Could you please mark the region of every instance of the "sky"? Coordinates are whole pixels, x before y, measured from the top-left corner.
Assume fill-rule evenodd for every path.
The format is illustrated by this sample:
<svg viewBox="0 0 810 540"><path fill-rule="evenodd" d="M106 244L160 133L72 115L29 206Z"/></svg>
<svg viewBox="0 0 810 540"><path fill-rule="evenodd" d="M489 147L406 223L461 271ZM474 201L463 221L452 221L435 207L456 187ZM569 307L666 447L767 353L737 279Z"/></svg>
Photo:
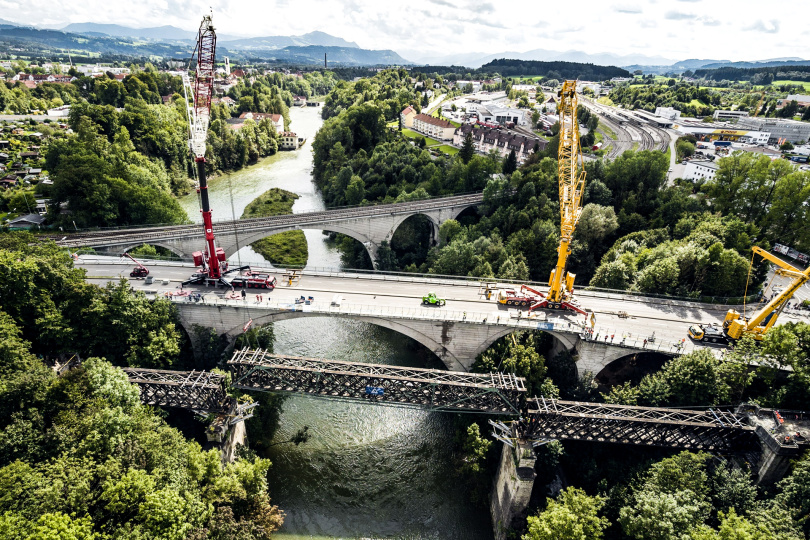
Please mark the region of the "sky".
<svg viewBox="0 0 810 540"><path fill-rule="evenodd" d="M679 60L690 58L710 58L736 61L784 57L810 58L810 27L806 22L806 0L779 0L768 2L754 0L586 0L555 2L514 0L139 0L0 0L0 18L41 27L59 28L74 22L114 23L136 28L169 25L195 31L203 14L212 8L218 33L243 36L296 35L318 30L346 39L368 49L392 49L407 58L420 55L424 57L477 52L490 53L544 49L559 51L578 50L590 53L641 54Z"/></svg>

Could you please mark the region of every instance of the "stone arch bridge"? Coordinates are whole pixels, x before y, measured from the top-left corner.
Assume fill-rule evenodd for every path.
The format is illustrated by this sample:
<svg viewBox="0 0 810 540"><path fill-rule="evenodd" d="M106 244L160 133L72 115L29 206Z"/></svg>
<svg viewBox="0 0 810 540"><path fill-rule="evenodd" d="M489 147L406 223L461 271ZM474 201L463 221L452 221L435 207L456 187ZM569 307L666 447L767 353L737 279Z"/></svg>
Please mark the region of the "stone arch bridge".
<svg viewBox="0 0 810 540"><path fill-rule="evenodd" d="M426 216L432 225L432 236L435 243L438 239L439 226L446 220L454 219L466 209L479 205L483 200L483 193L470 194L398 203L346 208L339 208L297 214L215 222L214 227L218 246L223 248L227 256L233 255L238 249L267 236L281 232L303 229L325 230L345 234L361 242L366 248L372 261L376 261L378 248L384 240L390 242L397 229L406 219L419 214ZM202 224L189 225L145 227L130 229L118 229L50 237L60 246L70 248L91 247L101 252L121 253L145 243L166 248L183 258L190 259L192 253L204 248Z"/></svg>

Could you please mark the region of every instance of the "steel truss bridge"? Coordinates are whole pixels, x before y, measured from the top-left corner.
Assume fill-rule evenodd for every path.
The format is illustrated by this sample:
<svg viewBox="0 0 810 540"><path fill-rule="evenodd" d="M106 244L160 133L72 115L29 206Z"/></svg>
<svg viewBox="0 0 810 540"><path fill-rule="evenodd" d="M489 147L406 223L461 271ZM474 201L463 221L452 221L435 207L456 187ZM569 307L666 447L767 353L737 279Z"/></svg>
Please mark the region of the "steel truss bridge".
<svg viewBox="0 0 810 540"><path fill-rule="evenodd" d="M731 413L712 409L701 411L577 402L540 398L530 399L525 416L515 425L520 438L540 441L555 440L576 440L698 450L720 453L744 453L757 450L759 446L755 428L749 424L747 415Z"/></svg>
<svg viewBox="0 0 810 540"><path fill-rule="evenodd" d="M131 383L138 385L142 402L149 405L187 409L207 413L224 413L230 409L235 400L226 394L224 387L225 375L217 373L202 371L192 371L188 372L134 368L123 368Z"/></svg>
<svg viewBox="0 0 810 540"><path fill-rule="evenodd" d="M300 393L337 399L358 400L370 403L411 406L432 410L517 415L526 391L524 379L510 374L495 373L481 374L418 368L406 368L386 365L325 360L273 354L263 350L242 349L235 352L228 365L233 375L233 386L245 390Z"/></svg>
<svg viewBox="0 0 810 540"><path fill-rule="evenodd" d="M707 451L720 454L756 452L759 448L758 437L746 414L711 409L704 411L564 401L539 397L526 398L525 380L512 374L493 373L481 374L317 359L275 354L261 349L236 350L228 363L233 387L245 390L303 394L327 398L375 404L404 406L451 412L472 412L520 417L509 426L501 422L491 422L495 429L495 437L509 444L514 438L533 441L536 446L552 440L576 440ZM150 405L183 408L205 413L229 414L239 418L235 399L227 395L224 386L226 375L201 371L186 372L130 368L124 368L131 382L139 386L143 402Z"/></svg>

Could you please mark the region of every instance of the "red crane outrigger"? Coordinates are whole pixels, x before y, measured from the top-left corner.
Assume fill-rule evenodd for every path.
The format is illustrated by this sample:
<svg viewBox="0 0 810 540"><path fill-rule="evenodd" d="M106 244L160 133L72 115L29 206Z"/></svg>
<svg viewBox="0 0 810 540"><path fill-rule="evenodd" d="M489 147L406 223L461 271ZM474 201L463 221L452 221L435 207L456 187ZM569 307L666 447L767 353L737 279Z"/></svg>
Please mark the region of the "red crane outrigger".
<svg viewBox="0 0 810 540"><path fill-rule="evenodd" d="M137 261L130 253L126 252L121 256L125 256L131 259L137 266L130 273L130 277L135 277L139 278L141 277L145 277L149 275L149 270L143 264Z"/></svg>
<svg viewBox="0 0 810 540"><path fill-rule="evenodd" d="M232 287L223 277L227 273L241 270L249 267L242 267L229 270L226 255L223 249L216 246L211 209L209 200L205 164L206 139L210 117L210 109L214 86L216 37L211 14L204 16L199 29L196 47L192 57L196 54L197 60L193 90L188 75L183 75L184 90L186 94L186 98L189 128L189 145L194 158L198 180L197 190L200 198L205 240L205 249L192 254L196 266L201 267L202 272L197 272L182 284L202 283L208 285L215 285L219 283Z"/></svg>

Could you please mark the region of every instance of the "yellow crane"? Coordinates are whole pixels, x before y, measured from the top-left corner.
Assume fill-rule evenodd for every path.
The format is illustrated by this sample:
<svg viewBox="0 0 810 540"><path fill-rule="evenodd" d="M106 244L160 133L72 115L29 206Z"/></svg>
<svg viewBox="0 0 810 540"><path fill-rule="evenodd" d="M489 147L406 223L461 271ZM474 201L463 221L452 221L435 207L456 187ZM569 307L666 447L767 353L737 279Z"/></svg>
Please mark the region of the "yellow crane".
<svg viewBox="0 0 810 540"><path fill-rule="evenodd" d="M761 93L761 96L759 101L754 111L753 117L757 117L763 103L766 92L764 89Z"/></svg>
<svg viewBox="0 0 810 540"><path fill-rule="evenodd" d="M573 302L573 290L575 274L566 271L567 260L571 250L570 244L582 211L582 198L584 193L585 174L582 157L577 118L577 107L576 80L566 80L559 93L559 124L558 169L561 224L561 234L556 265L550 274L548 294L541 300L530 308L568 309L583 314L587 313ZM524 287L537 295L541 293Z"/></svg>
<svg viewBox="0 0 810 540"><path fill-rule="evenodd" d="M746 335L751 335L756 341L761 341L767 332L775 323L779 315L795 292L803 285L810 280L810 267L802 271L759 247L754 245L753 252L778 266L774 274L792 278L791 283L769 301L749 318L733 309L728 311L723 322L722 332L719 328L700 325L689 327L689 336L696 340L715 342L724 342L735 341Z"/></svg>

